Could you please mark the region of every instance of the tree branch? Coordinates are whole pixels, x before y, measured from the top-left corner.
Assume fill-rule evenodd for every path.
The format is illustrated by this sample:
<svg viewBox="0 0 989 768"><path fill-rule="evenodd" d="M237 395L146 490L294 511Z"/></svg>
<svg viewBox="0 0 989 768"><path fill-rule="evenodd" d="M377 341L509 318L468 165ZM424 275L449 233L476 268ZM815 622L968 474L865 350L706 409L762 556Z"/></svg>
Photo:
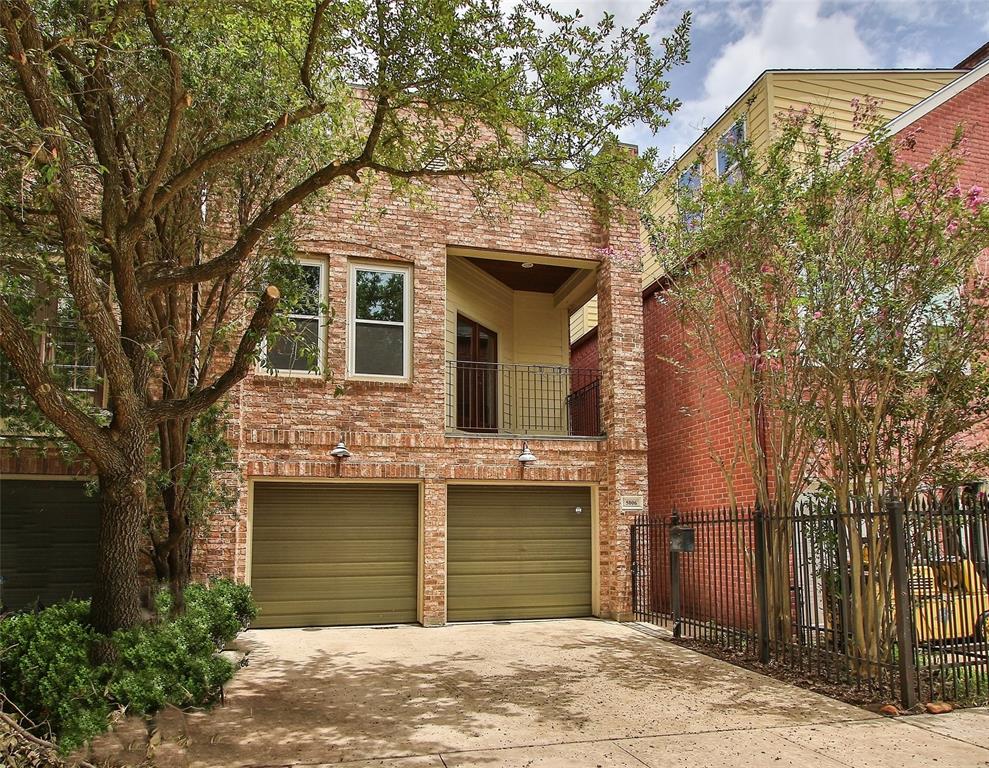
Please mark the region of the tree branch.
<svg viewBox="0 0 989 768"><path fill-rule="evenodd" d="M319 30L325 12L331 0L320 0L316 5L309 33L305 52L300 74L300 79L306 94L313 101L317 100L312 82L312 65L315 54Z"/></svg>
<svg viewBox="0 0 989 768"><path fill-rule="evenodd" d="M155 194L150 213L155 215L172 200L176 194L199 178L208 170L218 165L232 160L262 146L273 137L284 130L319 114L325 110L325 104L319 103L305 106L291 112L286 112L273 122L252 134L235 139L205 152L194 160L185 168L166 181Z"/></svg>
<svg viewBox="0 0 989 768"><path fill-rule="evenodd" d="M159 151L154 167L146 184L139 196L138 206L131 216L127 227L139 229L152 211L155 194L158 189L175 152L183 113L188 105L187 96L182 83L182 66L180 58L159 25L155 11L156 0L144 0L144 14L148 28L169 68L170 79L169 88L169 104L165 130L161 140Z"/></svg>
<svg viewBox="0 0 989 768"><path fill-rule="evenodd" d="M259 304L240 342L230 367L212 384L182 400L160 401L149 406L148 410L152 426L164 421L192 417L214 404L248 373L254 361L259 342L265 336L280 297L280 292L276 286L270 284L261 296Z"/></svg>
<svg viewBox="0 0 989 768"><path fill-rule="evenodd" d="M17 373L30 395L44 415L70 438L99 466L106 466L108 456L112 456L115 452L108 437L99 426L74 403L54 380L42 362L39 349L33 338L21 324L9 307L5 298L0 297L0 348Z"/></svg>

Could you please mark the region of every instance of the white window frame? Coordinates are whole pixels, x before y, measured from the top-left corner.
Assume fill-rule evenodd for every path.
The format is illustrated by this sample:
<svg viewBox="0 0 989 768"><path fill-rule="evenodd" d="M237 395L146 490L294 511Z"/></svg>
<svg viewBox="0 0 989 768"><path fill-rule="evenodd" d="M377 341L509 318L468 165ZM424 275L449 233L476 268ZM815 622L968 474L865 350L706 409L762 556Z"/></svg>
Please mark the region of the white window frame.
<svg viewBox="0 0 989 768"><path fill-rule="evenodd" d="M259 361L259 372L272 375L281 376L307 377L314 378L323 376L325 365L327 323L325 313L320 309L315 316L318 322L317 337L317 371L305 370L273 368L269 369L266 364L267 356L267 335L261 341L261 357ZM327 299L327 289L328 271L326 259L310 258L298 258L297 263L301 266L314 266L319 268L319 292L318 301L320 305L324 305ZM311 320L314 315L290 314L287 316L293 320Z"/></svg>
<svg viewBox="0 0 989 768"><path fill-rule="evenodd" d="M726 137L734 129L736 125L741 125L741 135L740 142L743 143L747 140L747 121L745 117L740 117L732 122L731 124L719 137L715 153L715 161L717 178L721 178L729 174L737 168L738 164L737 160L725 168L721 167L720 149L723 145Z"/></svg>
<svg viewBox="0 0 989 768"><path fill-rule="evenodd" d="M348 269L347 316L347 378L353 380L395 382L408 382L411 376L412 272L411 265L395 265L377 262L350 261ZM358 271L384 272L403 275L403 319L401 323L393 321L359 320L363 324L394 326L401 325L403 329L403 371L401 375L369 374L355 372L356 344L356 328L358 321L356 317L356 276Z"/></svg>

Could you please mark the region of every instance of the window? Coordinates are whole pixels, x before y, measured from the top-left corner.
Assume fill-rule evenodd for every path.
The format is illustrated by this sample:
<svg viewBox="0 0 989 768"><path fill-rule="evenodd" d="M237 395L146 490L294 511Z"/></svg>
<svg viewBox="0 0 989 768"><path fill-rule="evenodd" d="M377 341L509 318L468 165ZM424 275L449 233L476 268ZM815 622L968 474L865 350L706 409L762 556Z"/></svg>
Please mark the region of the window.
<svg viewBox="0 0 989 768"><path fill-rule="evenodd" d="M348 323L348 374L355 377L403 379L409 376L410 338L410 270L406 267L377 266L351 264L349 286Z"/></svg>
<svg viewBox="0 0 989 768"><path fill-rule="evenodd" d="M296 331L281 334L271 343L266 341L263 358L266 367L275 371L301 373L317 373L322 371L323 362L324 315L322 306L325 293L325 263L321 261L300 260L298 264L300 283L300 289L294 303L289 308L288 316Z"/></svg>
<svg viewBox="0 0 989 768"><path fill-rule="evenodd" d="M64 381L69 391L85 393L98 400L99 377L97 371L97 359L95 346L82 327L71 300L67 298L59 298L56 303L55 316L47 326L45 359L55 370L60 381Z"/></svg>
<svg viewBox="0 0 989 768"><path fill-rule="evenodd" d="M681 211L681 221L685 229L689 231L696 230L701 224L703 215L698 206L698 199L700 194L702 181L700 163L696 163L690 168L682 172L678 178L677 186L679 199L678 204Z"/></svg>
<svg viewBox="0 0 989 768"><path fill-rule="evenodd" d="M737 155L741 150L746 138L745 120L739 119L719 138L717 150L717 173L719 178L728 174L728 181L733 183L736 179L734 172L738 164Z"/></svg>

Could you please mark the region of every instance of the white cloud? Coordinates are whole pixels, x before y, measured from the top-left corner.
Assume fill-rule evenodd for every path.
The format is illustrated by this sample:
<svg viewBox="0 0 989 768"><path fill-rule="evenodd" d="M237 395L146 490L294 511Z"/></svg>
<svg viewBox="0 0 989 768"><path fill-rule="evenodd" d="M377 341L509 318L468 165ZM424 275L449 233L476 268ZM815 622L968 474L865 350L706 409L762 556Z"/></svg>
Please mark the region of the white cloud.
<svg viewBox="0 0 989 768"><path fill-rule="evenodd" d="M859 34L854 16L842 11L823 13L820 0L770 0L757 18L747 18L745 13L734 13L725 22L742 21L742 36L725 46L710 65L703 80L701 97L685 101L674 122L660 138L676 152L682 151L726 108L766 69L781 68L867 68L877 66L875 56Z"/></svg>

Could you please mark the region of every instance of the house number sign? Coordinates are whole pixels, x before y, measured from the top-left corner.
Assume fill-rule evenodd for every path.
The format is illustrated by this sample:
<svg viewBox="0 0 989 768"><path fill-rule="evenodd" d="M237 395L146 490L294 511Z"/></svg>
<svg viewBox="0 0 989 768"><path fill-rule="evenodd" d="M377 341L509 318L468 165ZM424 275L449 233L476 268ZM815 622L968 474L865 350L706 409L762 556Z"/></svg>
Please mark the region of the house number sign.
<svg viewBox="0 0 989 768"><path fill-rule="evenodd" d="M624 512L633 512L642 511L644 507L643 495L627 495L625 496L621 496L620 502L621 510Z"/></svg>

